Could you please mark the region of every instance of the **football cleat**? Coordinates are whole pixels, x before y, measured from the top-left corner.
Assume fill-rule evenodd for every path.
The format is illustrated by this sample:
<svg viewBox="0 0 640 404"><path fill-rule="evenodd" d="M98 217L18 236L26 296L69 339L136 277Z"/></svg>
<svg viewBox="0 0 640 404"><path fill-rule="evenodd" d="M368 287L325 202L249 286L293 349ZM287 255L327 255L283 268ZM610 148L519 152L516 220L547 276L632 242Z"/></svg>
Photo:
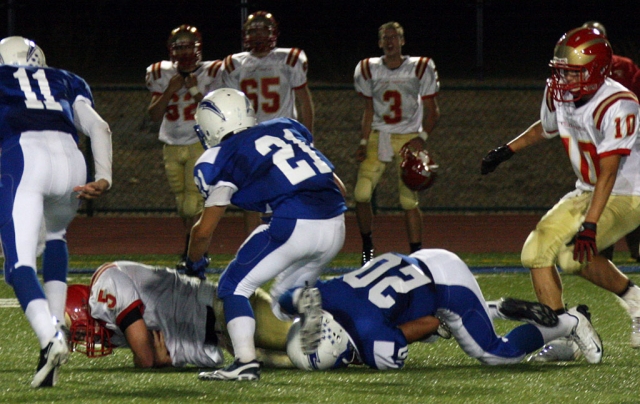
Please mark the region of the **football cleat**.
<svg viewBox="0 0 640 404"><path fill-rule="evenodd" d="M513 298L503 298L494 302L486 302L490 305L495 305L498 312L499 317L510 320L527 322L537 324L546 327L555 327L558 323L558 315L549 307L541 303L521 300Z"/></svg>
<svg viewBox="0 0 640 404"><path fill-rule="evenodd" d="M31 384L32 388L47 387L53 387L57 383L59 366L67 362L70 354L65 336L62 332L58 331L54 336L46 347L40 351L40 357L36 373Z"/></svg>
<svg viewBox="0 0 640 404"><path fill-rule="evenodd" d="M203 381L216 380L229 381L233 380L244 381L257 381L260 379L261 367L261 363L255 360L245 363L241 362L238 358L232 364L225 368L210 372L202 372L198 374L198 379Z"/></svg>
<svg viewBox="0 0 640 404"><path fill-rule="evenodd" d="M373 259L374 257L375 248L372 246L369 248L363 248L361 260L361 266L363 266Z"/></svg>
<svg viewBox="0 0 640 404"><path fill-rule="evenodd" d="M582 354L579 347L574 340L569 337L564 337L551 341L543 347L537 354L531 355L528 359L528 361L541 362L557 362L574 361L578 359Z"/></svg>
<svg viewBox="0 0 640 404"><path fill-rule="evenodd" d="M296 308L300 316L301 325L300 330L301 350L306 355L312 354L318 347L322 334L322 301L320 291L316 288L304 287L295 302Z"/></svg>
<svg viewBox="0 0 640 404"><path fill-rule="evenodd" d="M566 313L576 318L578 322L572 331L570 336L577 344L588 363L596 364L602 362L603 350L603 345L600 337L594 328L590 320L591 316L586 305L579 305L568 310Z"/></svg>

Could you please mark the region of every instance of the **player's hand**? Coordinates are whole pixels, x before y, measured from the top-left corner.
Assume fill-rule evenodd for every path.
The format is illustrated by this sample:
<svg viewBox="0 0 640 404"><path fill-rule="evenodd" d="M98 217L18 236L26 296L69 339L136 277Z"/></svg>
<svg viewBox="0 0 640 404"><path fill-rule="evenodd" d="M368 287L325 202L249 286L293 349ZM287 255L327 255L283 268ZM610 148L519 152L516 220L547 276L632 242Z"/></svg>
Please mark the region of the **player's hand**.
<svg viewBox="0 0 640 404"><path fill-rule="evenodd" d="M367 145L359 145L355 153L355 158L357 162L361 162L365 160L367 155Z"/></svg>
<svg viewBox="0 0 640 404"><path fill-rule="evenodd" d="M77 198L87 200L96 199L108 190L109 186L109 182L104 179L100 179L94 182L90 182L82 186L78 186L74 187L73 191L78 193Z"/></svg>
<svg viewBox="0 0 640 404"><path fill-rule="evenodd" d="M424 150L426 147L426 141L419 137L415 137L409 141L409 146L413 151L417 151Z"/></svg>
<svg viewBox="0 0 640 404"><path fill-rule="evenodd" d="M581 263L591 261L598 253L596 242L597 224L590 222L584 222L581 226L578 232L567 245L574 245L573 259Z"/></svg>
<svg viewBox="0 0 640 404"><path fill-rule="evenodd" d="M499 164L511 158L515 154L508 145L504 145L490 151L482 160L481 169L481 174L485 175L494 171Z"/></svg>
<svg viewBox="0 0 640 404"><path fill-rule="evenodd" d="M178 73L178 74L174 75L170 80L165 91L170 93L172 94L176 92L182 88L185 84L185 79L182 75Z"/></svg>
<svg viewBox="0 0 640 404"><path fill-rule="evenodd" d="M172 365L172 361L168 350L166 346L164 335L159 329L150 331L153 338L154 358L154 367L168 366Z"/></svg>
<svg viewBox="0 0 640 404"><path fill-rule="evenodd" d="M210 262L210 258L204 256L196 262L194 262L187 258L186 265L185 275L193 277L197 277L202 280L206 280L205 272Z"/></svg>

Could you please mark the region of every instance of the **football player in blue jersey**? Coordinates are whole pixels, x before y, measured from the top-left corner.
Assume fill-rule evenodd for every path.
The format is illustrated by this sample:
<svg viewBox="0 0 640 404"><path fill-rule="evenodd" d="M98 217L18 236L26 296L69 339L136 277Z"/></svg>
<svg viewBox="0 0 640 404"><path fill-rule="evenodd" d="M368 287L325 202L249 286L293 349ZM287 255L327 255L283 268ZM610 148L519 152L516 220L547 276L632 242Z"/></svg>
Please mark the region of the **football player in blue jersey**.
<svg viewBox="0 0 640 404"><path fill-rule="evenodd" d="M35 43L22 37L13 36L0 40L0 145L2 152L0 159L0 233L5 257L4 266L5 281L12 287L25 314L38 339L41 348L40 357L31 387L50 387L56 383L59 366L67 361L69 353L65 336L62 330L67 289L68 252L65 237L67 227L75 216L81 199L94 199L111 187L111 167L112 159L111 134L108 124L94 111L92 94L86 82L75 74L63 70L47 67L44 53ZM92 151L95 161L95 180L87 183L86 161L78 147L79 131L90 137ZM44 286L40 284L36 271L36 255L40 230L43 219L46 227L46 240L42 266Z"/></svg>
<svg viewBox="0 0 640 404"><path fill-rule="evenodd" d="M430 341L434 335L453 336L466 354L488 365L500 365L520 362L526 355L542 347L545 343L561 336L569 336L577 342L583 352L588 351L594 355L602 355L601 342L590 322L586 305L568 310L569 316L558 317L552 309L540 303L508 298L486 303L479 286L466 264L456 254L440 249L422 249L408 256L395 253L387 253L375 258L360 269L327 281L318 281L313 288L293 288L280 296L281 309L294 314L297 309L294 303L302 292L315 289L322 297L323 320L322 325L322 339L317 349L310 354L305 354L301 348L301 342L299 321L294 322L289 332L287 350L291 360L299 368L309 370L322 370L345 366L350 363L361 363L376 369L397 369L403 366L408 354L408 345L417 341ZM496 333L493 324L495 317L526 322L502 337ZM439 327L445 327L444 331L438 332Z"/></svg>
<svg viewBox="0 0 640 404"><path fill-rule="evenodd" d="M254 342L255 318L248 299L261 284L276 278L270 292L274 299L273 311L279 319L291 319L279 310L278 297L290 288L315 283L321 271L342 248L345 235L344 213L346 209L343 184L335 174L333 164L313 146L311 133L300 122L287 118L278 118L257 124L252 104L243 92L223 87L210 93L200 103L196 113L196 130L206 150L195 166L195 181L205 200L202 216L192 229L187 264L187 273L203 276L208 261L205 256L216 228L229 203L246 210L272 214L269 223L257 227L239 249L236 257L228 266L219 281L218 296L223 302L225 316L236 359L234 363L225 369L199 374L201 380L259 380L260 364L256 359ZM302 323L303 349L314 350L319 342L321 327L321 305L314 294L303 293L297 301L299 311L306 317Z"/></svg>

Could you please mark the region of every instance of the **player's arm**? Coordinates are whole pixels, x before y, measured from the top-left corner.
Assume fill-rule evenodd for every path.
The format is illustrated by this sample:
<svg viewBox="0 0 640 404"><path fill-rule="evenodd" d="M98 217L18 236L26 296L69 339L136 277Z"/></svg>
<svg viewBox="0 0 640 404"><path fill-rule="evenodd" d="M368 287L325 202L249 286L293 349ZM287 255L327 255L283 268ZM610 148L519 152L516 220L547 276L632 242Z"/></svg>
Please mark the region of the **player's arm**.
<svg viewBox="0 0 640 404"><path fill-rule="evenodd" d="M398 327L402 332L409 344L423 339L432 334L436 333L440 323L439 319L434 316L426 316L419 318L400 325Z"/></svg>
<svg viewBox="0 0 640 404"><path fill-rule="evenodd" d="M198 83L197 76L192 73L185 78L185 86L191 94L192 98L196 104L200 103L204 97L204 96L200 91L197 86Z"/></svg>
<svg viewBox="0 0 640 404"><path fill-rule="evenodd" d="M435 96L431 97L423 98L423 109L424 113L423 122L423 129L426 133L431 134L440 118L440 110L439 105Z"/></svg>
<svg viewBox="0 0 640 404"><path fill-rule="evenodd" d="M334 181L338 187L342 195L342 196L346 198L347 192L346 193L346 188L342 180L333 172Z"/></svg>
<svg viewBox="0 0 640 404"><path fill-rule="evenodd" d="M609 155L600 159L600 172L597 179L591 201L585 217L585 222L590 222L597 223L604 208L608 200L616 180L618 168L621 160L621 156L617 154Z"/></svg>
<svg viewBox="0 0 640 404"><path fill-rule="evenodd" d="M112 135L108 124L93 108L91 104L87 99L79 98L73 103L74 115L74 123L77 128L91 139L91 146L95 167L95 175L96 181L90 182L82 186L75 187L74 191L79 193L77 198L86 199L92 199L96 198L111 187L112 181Z"/></svg>
<svg viewBox="0 0 640 404"><path fill-rule="evenodd" d="M153 342L139 307L137 307L127 313L118 326L122 331L133 354L133 359L135 367L142 368L151 368L155 365L154 356Z"/></svg>
<svg viewBox="0 0 640 404"><path fill-rule="evenodd" d="M544 131L540 120L538 120L517 137L508 143L490 151L482 160L481 167L481 174L485 175L494 171L498 165L512 157L517 152L523 149L546 139L543 135Z"/></svg>
<svg viewBox="0 0 640 404"><path fill-rule="evenodd" d="M183 76L178 73L171 78L167 87L162 94L153 94L150 104L148 108L148 112L152 121L157 122L162 120L166 111L166 109L174 93L181 89L185 85L185 80Z"/></svg>
<svg viewBox="0 0 640 404"><path fill-rule="evenodd" d="M313 100L309 89L307 85L305 85L299 88L294 89L295 96L299 103L299 120L312 134L313 132L314 118L315 114Z"/></svg>
<svg viewBox="0 0 640 404"><path fill-rule="evenodd" d="M355 155L357 161L360 162L364 161L366 159L366 155L367 145L371 131L372 123L374 114L373 99L369 97L365 97L365 103L364 110L361 122L361 140Z"/></svg>
<svg viewBox="0 0 640 404"><path fill-rule="evenodd" d="M188 257L192 262L196 262L202 259L204 255L208 250L212 236L225 212L228 205L222 206L213 206L205 207L199 219L192 228L190 238L188 250Z"/></svg>

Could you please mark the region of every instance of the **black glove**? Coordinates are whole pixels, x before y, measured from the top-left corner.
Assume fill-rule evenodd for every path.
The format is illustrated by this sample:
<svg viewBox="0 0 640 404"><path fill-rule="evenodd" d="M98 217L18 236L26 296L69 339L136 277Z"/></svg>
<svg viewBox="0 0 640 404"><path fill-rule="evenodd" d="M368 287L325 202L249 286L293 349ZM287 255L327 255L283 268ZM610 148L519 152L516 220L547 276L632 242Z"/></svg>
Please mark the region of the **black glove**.
<svg viewBox="0 0 640 404"><path fill-rule="evenodd" d="M187 258L186 262L186 266L185 275L192 277L197 277L202 280L206 279L205 273L206 269L210 262L210 260L207 256L203 256L200 260L194 262Z"/></svg>
<svg viewBox="0 0 640 404"><path fill-rule="evenodd" d="M567 245L576 244L574 245L573 260L583 263L586 259L587 262L592 260L598 253L596 242L597 223L584 222L581 226L578 232Z"/></svg>
<svg viewBox="0 0 640 404"><path fill-rule="evenodd" d="M482 160L481 169L481 174L485 175L494 171L499 164L511 158L515 154L508 145L504 145L490 151Z"/></svg>

